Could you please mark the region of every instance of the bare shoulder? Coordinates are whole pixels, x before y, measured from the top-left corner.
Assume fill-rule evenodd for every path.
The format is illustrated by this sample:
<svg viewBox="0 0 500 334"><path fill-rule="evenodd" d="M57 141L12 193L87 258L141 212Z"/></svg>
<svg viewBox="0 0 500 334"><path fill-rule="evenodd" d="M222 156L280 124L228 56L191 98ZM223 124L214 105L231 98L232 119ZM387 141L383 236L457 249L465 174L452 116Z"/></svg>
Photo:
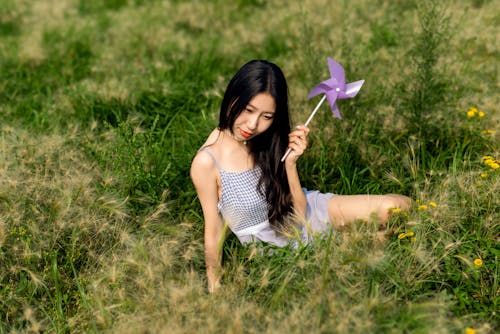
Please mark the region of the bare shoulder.
<svg viewBox="0 0 500 334"><path fill-rule="evenodd" d="M202 150L202 151L197 152L196 156L193 159L191 165L191 174L193 174L193 172L207 172L213 170L216 166L214 161L212 157L206 152Z"/></svg>
<svg viewBox="0 0 500 334"><path fill-rule="evenodd" d="M191 171L190 169L191 176L194 182L216 176L216 170L217 168L214 160L210 154L203 150L199 150L193 159L191 165ZM219 133L219 130L215 129L210 135L205 143L202 147L211 147L212 145L216 145Z"/></svg>

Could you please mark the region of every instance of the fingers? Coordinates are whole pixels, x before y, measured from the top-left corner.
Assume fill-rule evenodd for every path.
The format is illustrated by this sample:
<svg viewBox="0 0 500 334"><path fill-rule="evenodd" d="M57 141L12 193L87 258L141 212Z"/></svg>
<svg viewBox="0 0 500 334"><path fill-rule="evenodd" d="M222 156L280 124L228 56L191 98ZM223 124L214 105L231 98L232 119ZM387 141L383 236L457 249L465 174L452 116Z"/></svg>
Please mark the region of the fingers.
<svg viewBox="0 0 500 334"><path fill-rule="evenodd" d="M306 136L309 134L310 130L307 126L303 125L300 125L296 126L296 129L302 131L306 134Z"/></svg>
<svg viewBox="0 0 500 334"><path fill-rule="evenodd" d="M300 146L304 146L307 147L307 138L309 131L310 131L308 127L301 125L300 125L296 127L296 129L289 134L289 140L290 144L294 143Z"/></svg>
<svg viewBox="0 0 500 334"><path fill-rule="evenodd" d="M308 144L307 137L309 133L310 129L306 126L302 125L298 125L289 135L289 143L288 147L292 150L291 154L295 161L296 159L303 154L306 149Z"/></svg>
<svg viewBox="0 0 500 334"><path fill-rule="evenodd" d="M208 290L209 294L215 294L220 290L221 286L220 282L218 280L214 282L210 282L208 285Z"/></svg>

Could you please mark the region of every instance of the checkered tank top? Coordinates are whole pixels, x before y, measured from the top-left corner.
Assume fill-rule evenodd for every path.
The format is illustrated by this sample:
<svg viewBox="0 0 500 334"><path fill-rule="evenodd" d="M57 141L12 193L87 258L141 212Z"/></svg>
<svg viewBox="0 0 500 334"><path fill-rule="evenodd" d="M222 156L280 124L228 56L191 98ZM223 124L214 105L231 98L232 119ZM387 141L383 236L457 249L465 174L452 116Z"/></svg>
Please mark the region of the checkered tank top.
<svg viewBox="0 0 500 334"><path fill-rule="evenodd" d="M218 205L219 212L232 231L236 234L241 241L247 236L257 234L265 229L270 229L268 217L268 205L265 197L257 190L257 186L261 173L260 166L255 168L240 172L232 172L223 170L213 154L206 147L200 151L207 152L214 161L220 174L222 190Z"/></svg>

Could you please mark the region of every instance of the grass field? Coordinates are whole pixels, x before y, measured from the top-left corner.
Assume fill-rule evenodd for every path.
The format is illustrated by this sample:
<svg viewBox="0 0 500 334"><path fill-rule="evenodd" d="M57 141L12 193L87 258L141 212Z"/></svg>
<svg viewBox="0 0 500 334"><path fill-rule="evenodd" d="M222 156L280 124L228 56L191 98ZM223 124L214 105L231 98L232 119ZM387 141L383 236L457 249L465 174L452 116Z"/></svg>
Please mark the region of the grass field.
<svg viewBox="0 0 500 334"><path fill-rule="evenodd" d="M440 1L324 0L279 1L249 0L226 1L92 0L0 0L0 333L75 333L80 332L139 333L490 333L500 330L500 225L498 113L500 9L497 1L481 0ZM327 56L344 65L348 81L366 80L357 98L338 102L344 119L335 120L325 106L311 124L310 147L299 163L303 187L342 194L395 192L411 196L416 202L410 213L395 212L388 225L386 243L375 240L372 227L360 222L344 233L335 233L298 250L280 249L265 257L266 246L243 247L230 235L224 246L223 290L217 295L207 295L203 251L203 218L189 175L190 160L217 122L219 103L228 80L241 65L253 58L266 58L281 66L288 80L293 123L303 122L318 100L308 101L306 95L315 84L328 78Z"/></svg>

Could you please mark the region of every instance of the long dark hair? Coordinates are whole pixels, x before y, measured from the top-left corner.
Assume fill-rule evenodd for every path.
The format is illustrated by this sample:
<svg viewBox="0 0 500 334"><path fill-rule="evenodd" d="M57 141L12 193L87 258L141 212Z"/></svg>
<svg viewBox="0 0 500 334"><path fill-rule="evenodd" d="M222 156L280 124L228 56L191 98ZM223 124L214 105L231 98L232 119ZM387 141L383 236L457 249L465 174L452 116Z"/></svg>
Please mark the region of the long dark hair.
<svg viewBox="0 0 500 334"><path fill-rule="evenodd" d="M261 168L262 174L258 184L258 189L266 198L269 210L268 215L270 223L276 227L282 227L287 217L293 210L289 186L284 165L280 160L285 152L288 145L288 135L290 131L290 122L288 108L288 90L286 80L280 68L273 63L263 60L252 60L246 64L236 73L227 86L221 106L218 129L232 131L235 120L247 106L252 98L261 93L268 93L274 98L276 106L272 124L265 132L251 139L249 143L250 152L255 164Z"/></svg>

